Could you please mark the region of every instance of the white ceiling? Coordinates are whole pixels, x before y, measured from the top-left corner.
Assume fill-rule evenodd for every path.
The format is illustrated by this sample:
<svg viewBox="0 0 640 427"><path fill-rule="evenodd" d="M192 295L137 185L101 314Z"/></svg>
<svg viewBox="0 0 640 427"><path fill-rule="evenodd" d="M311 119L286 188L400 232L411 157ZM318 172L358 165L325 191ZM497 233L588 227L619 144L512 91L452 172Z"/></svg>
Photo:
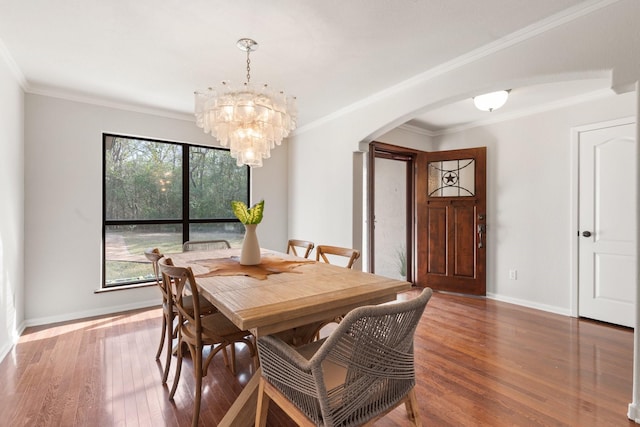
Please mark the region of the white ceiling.
<svg viewBox="0 0 640 427"><path fill-rule="evenodd" d="M94 99L175 114L192 114L193 91L215 85L222 80L245 81L246 55L235 46L239 38L250 37L259 42L259 49L251 55L252 82L265 82L298 98L299 117L298 127L307 125L389 87L519 32L561 19L602 1L598 0L366 0L192 0L188 1L170 0L0 0L0 40L10 61L14 61L27 92L68 97L74 99ZM606 80L512 89L508 105L491 114L493 118L607 88ZM420 115L411 124L436 132L487 118L487 114L474 110L470 98Z"/></svg>

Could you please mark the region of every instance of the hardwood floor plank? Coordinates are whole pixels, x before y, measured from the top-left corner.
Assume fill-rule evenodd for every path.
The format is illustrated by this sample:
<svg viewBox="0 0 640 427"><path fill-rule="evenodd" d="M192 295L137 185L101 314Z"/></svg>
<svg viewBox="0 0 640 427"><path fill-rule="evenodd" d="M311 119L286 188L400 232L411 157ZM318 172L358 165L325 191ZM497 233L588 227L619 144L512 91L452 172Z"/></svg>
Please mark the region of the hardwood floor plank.
<svg viewBox="0 0 640 427"><path fill-rule="evenodd" d="M556 315L483 298L436 293L428 305L416 333L415 344L418 403L424 426L569 426L636 426L626 416L627 405L631 400L633 349L633 330ZM191 358L185 358L181 380L173 402L168 400L168 392L175 374L175 362L171 368L168 387L160 385L164 356L157 363L154 357L161 325L161 309L148 309L27 329L16 346L0 365L0 419L14 426L190 426L194 396ZM220 354L216 355L204 380L200 425L217 425L255 371L246 347L237 345L237 376L232 375ZM408 426L405 409L401 406L375 424L380 427ZM294 426L294 423L273 403L269 409L268 426Z"/></svg>

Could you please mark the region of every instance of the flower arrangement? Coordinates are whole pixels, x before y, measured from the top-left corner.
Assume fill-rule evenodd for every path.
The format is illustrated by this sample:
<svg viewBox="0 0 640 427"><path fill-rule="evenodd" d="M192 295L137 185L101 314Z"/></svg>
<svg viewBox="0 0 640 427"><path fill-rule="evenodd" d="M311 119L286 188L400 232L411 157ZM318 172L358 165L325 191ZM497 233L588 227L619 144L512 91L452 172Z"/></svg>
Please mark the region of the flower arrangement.
<svg viewBox="0 0 640 427"><path fill-rule="evenodd" d="M234 214L240 221L242 223L246 225L249 224L258 224L262 221L264 209L264 200L262 200L255 204L250 208L243 202L239 201L232 201L231 204L232 210Z"/></svg>

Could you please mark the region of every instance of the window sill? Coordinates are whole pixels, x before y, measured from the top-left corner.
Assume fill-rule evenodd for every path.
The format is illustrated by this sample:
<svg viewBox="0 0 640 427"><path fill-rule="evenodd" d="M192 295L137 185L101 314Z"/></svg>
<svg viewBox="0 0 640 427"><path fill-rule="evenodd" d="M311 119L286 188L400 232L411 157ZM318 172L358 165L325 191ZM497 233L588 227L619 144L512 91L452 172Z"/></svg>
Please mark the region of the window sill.
<svg viewBox="0 0 640 427"><path fill-rule="evenodd" d="M143 288L157 286L155 282L148 282L142 283L127 285L123 285L97 289L93 292L97 294L100 293L104 293L124 290L133 289Z"/></svg>

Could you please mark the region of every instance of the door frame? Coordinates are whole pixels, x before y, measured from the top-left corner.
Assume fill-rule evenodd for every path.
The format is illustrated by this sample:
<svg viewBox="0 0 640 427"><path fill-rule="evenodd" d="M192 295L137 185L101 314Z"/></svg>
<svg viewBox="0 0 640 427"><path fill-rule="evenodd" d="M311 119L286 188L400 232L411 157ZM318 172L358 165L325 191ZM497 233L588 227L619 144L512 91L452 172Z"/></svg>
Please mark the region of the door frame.
<svg viewBox="0 0 640 427"><path fill-rule="evenodd" d="M414 283L416 275L414 257L416 243L415 198L415 163L419 151L404 147L374 141L369 144L369 154L367 184L367 212L368 264L370 272L375 272L375 157L407 162L406 187L406 243L407 281Z"/></svg>
<svg viewBox="0 0 640 427"><path fill-rule="evenodd" d="M636 123L636 117L630 116L624 118L606 121L579 126L571 128L570 147L570 222L569 230L570 248L570 302L569 312L570 316L575 317L579 316L579 212L579 150L580 134L584 132L610 127ZM636 165L637 169L640 165Z"/></svg>

